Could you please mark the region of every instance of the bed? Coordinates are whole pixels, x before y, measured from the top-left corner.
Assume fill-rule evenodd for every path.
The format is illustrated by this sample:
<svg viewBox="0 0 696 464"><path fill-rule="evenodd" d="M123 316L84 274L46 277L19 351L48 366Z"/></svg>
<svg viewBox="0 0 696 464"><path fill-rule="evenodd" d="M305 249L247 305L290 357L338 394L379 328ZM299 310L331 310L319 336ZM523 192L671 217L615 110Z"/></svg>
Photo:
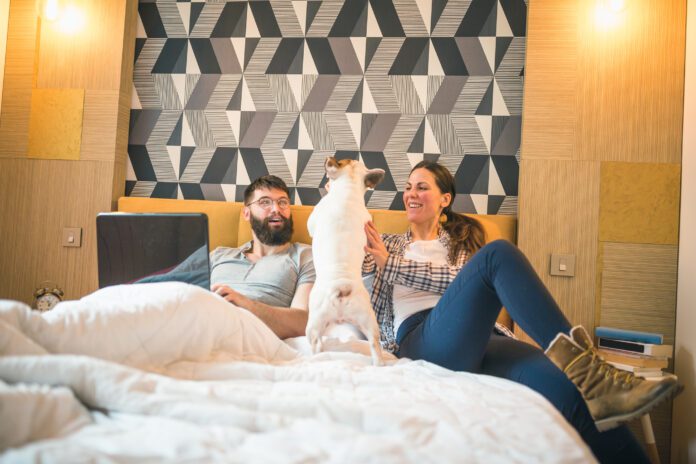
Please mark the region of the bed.
<svg viewBox="0 0 696 464"><path fill-rule="evenodd" d="M0 301L0 462L258 462L262 463L367 462L394 463L423 462L593 462L592 455L576 433L544 398L524 386L492 377L450 371L426 362L390 358L385 367L373 367L364 342L353 340L332 343L324 354L311 355L303 337L281 341L250 312L234 309L219 296L185 283L153 283L108 287L75 301L65 301L47 313L34 312L20 302ZM216 214L210 214L212 245L224 243L231 226L218 224ZM160 203L154 211L184 211L189 207L223 206L176 204L164 210ZM235 241L245 234L236 216ZM295 214L295 222L301 224L301 214Z"/></svg>

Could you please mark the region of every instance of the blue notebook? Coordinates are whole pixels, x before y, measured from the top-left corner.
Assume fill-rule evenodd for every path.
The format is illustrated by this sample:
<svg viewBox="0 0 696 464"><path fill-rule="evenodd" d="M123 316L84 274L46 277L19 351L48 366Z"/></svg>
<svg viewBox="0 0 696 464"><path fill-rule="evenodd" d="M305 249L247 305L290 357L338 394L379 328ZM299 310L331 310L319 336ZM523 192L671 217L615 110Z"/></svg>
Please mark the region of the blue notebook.
<svg viewBox="0 0 696 464"><path fill-rule="evenodd" d="M595 335L599 337L616 340L630 341L635 342L653 344L663 344L663 338L662 334L614 328L610 327L595 327Z"/></svg>

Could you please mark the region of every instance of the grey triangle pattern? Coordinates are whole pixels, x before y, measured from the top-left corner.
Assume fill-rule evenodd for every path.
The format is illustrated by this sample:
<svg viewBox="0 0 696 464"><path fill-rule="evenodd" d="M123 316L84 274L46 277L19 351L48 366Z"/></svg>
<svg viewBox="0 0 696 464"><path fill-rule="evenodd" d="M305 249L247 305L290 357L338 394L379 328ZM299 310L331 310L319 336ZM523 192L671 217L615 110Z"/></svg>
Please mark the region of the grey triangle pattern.
<svg viewBox="0 0 696 464"><path fill-rule="evenodd" d="M319 186L325 175L325 169L324 164L326 157L335 155L335 150L329 150L327 151L315 151L309 160L300 178L297 183L297 187L310 187L315 188Z"/></svg>
<svg viewBox="0 0 696 464"><path fill-rule="evenodd" d="M269 173L270 174L280 177L289 187L294 187L294 182L285 158L281 148L273 146L275 147L263 147L263 158Z"/></svg>
<svg viewBox="0 0 696 464"><path fill-rule="evenodd" d="M361 83L363 78L362 76L346 75L341 75L339 80L324 110L326 112L345 112L349 105L354 95Z"/></svg>
<svg viewBox="0 0 696 464"><path fill-rule="evenodd" d="M191 130L191 132L197 147L204 148L215 147L213 134L209 127L205 112L201 110L185 110L184 114Z"/></svg>
<svg viewBox="0 0 696 464"><path fill-rule="evenodd" d="M134 68L133 83L141 105L143 109L161 109L161 104L158 92L155 87L154 80L151 73L167 39L148 39L145 43L139 55Z"/></svg>
<svg viewBox="0 0 696 464"><path fill-rule="evenodd" d="M398 75L389 76L391 88L395 94L397 102L399 106L399 111L403 114L425 114L425 110L422 105L419 98L410 76Z"/></svg>
<svg viewBox="0 0 696 464"><path fill-rule="evenodd" d="M268 76L264 75L253 75L245 74L245 80L249 89L256 111L262 112L265 111L279 111L274 99L269 81Z"/></svg>
<svg viewBox="0 0 696 464"><path fill-rule="evenodd" d="M431 35L434 37L453 37L456 33L472 1L470 0L466 0L464 1L449 1L445 7L436 26L433 30Z"/></svg>
<svg viewBox="0 0 696 464"><path fill-rule="evenodd" d="M385 75L366 74L365 79L368 85L378 111L381 113L399 113L399 105L395 94L391 86L391 83L389 77Z"/></svg>
<svg viewBox="0 0 696 464"><path fill-rule="evenodd" d="M452 111L453 114L458 115L474 115L491 82L493 78L490 76L470 76L467 80Z"/></svg>
<svg viewBox="0 0 696 464"><path fill-rule="evenodd" d="M471 153L484 153L489 154L489 150L481 134L479 126L474 115L452 115L452 122L459 145L466 148L466 152Z"/></svg>
<svg viewBox="0 0 696 464"><path fill-rule="evenodd" d="M315 151L335 150L335 147L323 114L318 112L302 112L301 116L303 120Z"/></svg>
<svg viewBox="0 0 696 464"><path fill-rule="evenodd" d="M179 11L175 2L157 2L157 8L168 38L185 38L188 36Z"/></svg>
<svg viewBox="0 0 696 464"><path fill-rule="evenodd" d="M430 114L426 116L431 126L435 138L442 154L465 154L456 136L456 131L452 123L452 119L450 115L434 114Z"/></svg>
<svg viewBox="0 0 696 464"><path fill-rule="evenodd" d="M496 214L503 215L507 215L516 216L518 209L518 196L506 196Z"/></svg>
<svg viewBox="0 0 696 464"><path fill-rule="evenodd" d="M171 74L152 74L153 82L161 103L161 108L164 110L179 110L183 109L177 92L174 86Z"/></svg>
<svg viewBox="0 0 696 464"><path fill-rule="evenodd" d="M389 209L397 193L393 191L385 191L375 190L370 197L369 201L367 203L367 207L373 209Z"/></svg>
<svg viewBox="0 0 696 464"><path fill-rule="evenodd" d="M226 110L229 101L237 88L241 79L241 75L233 75L221 74L219 80L215 89L211 95L206 109L219 110Z"/></svg>
<svg viewBox="0 0 696 464"><path fill-rule="evenodd" d="M204 110L203 112L207 121L209 130L212 135L213 145L219 147L237 147L238 145L225 110Z"/></svg>
<svg viewBox="0 0 696 464"><path fill-rule="evenodd" d="M269 85L274 98L276 107L279 112L299 112L300 109L294 96L294 92L291 87L286 75L278 74L271 74L267 76Z"/></svg>
<svg viewBox="0 0 696 464"><path fill-rule="evenodd" d="M181 111L162 111L156 125L153 129L146 145L148 153L158 182L176 182L177 178L167 150L166 145L181 115Z"/></svg>
<svg viewBox="0 0 696 464"><path fill-rule="evenodd" d="M186 74L185 79L185 100L184 105L187 105L190 98L194 91L201 76L200 74Z"/></svg>
<svg viewBox="0 0 696 464"><path fill-rule="evenodd" d="M427 37L429 34L429 25L425 23L415 0L394 0L393 3L404 31L407 37ZM429 18L425 21L429 22Z"/></svg>
<svg viewBox="0 0 696 464"><path fill-rule="evenodd" d="M341 112L324 112L324 120L333 139L336 150L358 151L359 147L356 141L347 119L345 113Z"/></svg>
<svg viewBox="0 0 696 464"><path fill-rule="evenodd" d="M284 157L281 150L284 145L297 119L298 113L278 113L274 118L270 128L267 133L261 145L265 160L266 158L266 151L272 149L276 150L285 165ZM266 160L270 172L271 167Z"/></svg>
<svg viewBox="0 0 696 464"><path fill-rule="evenodd" d="M341 1L322 1L319 9L313 21L306 34L307 37L328 37L330 31L334 24L343 5Z"/></svg>
<svg viewBox="0 0 696 464"><path fill-rule="evenodd" d="M209 165L215 151L215 148L211 147L205 148L197 147L194 151L192 156L187 165L183 173L181 173L179 181L183 183L200 183L205 172Z"/></svg>
<svg viewBox="0 0 696 464"><path fill-rule="evenodd" d="M219 3L210 1L205 3L203 8L196 22L189 35L192 38L210 38L213 30L219 19L225 4L221 2Z"/></svg>
<svg viewBox="0 0 696 464"><path fill-rule="evenodd" d="M137 197L150 197L156 186L158 182L148 181L137 181L132 191L131 192L130 196Z"/></svg>
<svg viewBox="0 0 696 464"><path fill-rule="evenodd" d="M274 56L279 44L280 44L281 38L261 38L245 70L245 76L261 75L265 75L266 70Z"/></svg>
<svg viewBox="0 0 696 464"><path fill-rule="evenodd" d="M270 4L279 28L283 37L301 37L304 35L301 28L299 19L293 7L292 1L271 1Z"/></svg>
<svg viewBox="0 0 696 464"><path fill-rule="evenodd" d="M255 5L249 20L256 24L249 28L237 18L221 16L252 10L247 0L229 8L226 0L196 0L195 8L186 0L138 0L155 6L167 38L145 36L133 69L133 104L130 142L154 169L157 183L129 178L128 194L200 197L211 199L239 200L248 177L270 172L300 187L295 200L312 205L323 194L324 158L339 151L368 154L386 165L389 188L371 192L366 198L371 207L402 208L399 190L406 181L412 164L423 158L438 160L456 174L466 154L509 156L495 161L506 168L505 176L466 183L467 192L458 192L455 206L471 212L497 213L515 212L517 182L509 176L518 167L525 49L525 36L500 39L509 29L497 30L496 21L502 0L428 0L389 0L398 18L379 17L391 10L379 0L318 0L307 6L300 0L270 0L264 5ZM441 61L442 68L429 66L427 53L414 57L399 56L407 39L431 37L445 39L437 49L442 53L460 54L467 71ZM233 169L235 179L224 177L220 185L209 182L222 178L211 173L212 153L218 148L246 150ZM311 43L311 52L275 57L283 40L306 37L319 39ZM335 25L347 1L366 6L358 23ZM395 19L406 36L370 38L386 32ZM184 172L178 174L178 153L187 153ZM215 27L236 37L209 37ZM166 43L167 39L192 39L183 51L179 42ZM524 2L506 12L524 14ZM281 37L267 37L277 24ZM183 176L185 188L176 188L177 176ZM504 18L518 28L520 18ZM377 32L365 24L376 19ZM268 27L262 23L266 14L272 15ZM492 70L489 58L499 64ZM131 166L129 177L138 177ZM282 46L294 48L292 40ZM200 183L207 170L206 184ZM247 37L237 37L246 30Z"/></svg>

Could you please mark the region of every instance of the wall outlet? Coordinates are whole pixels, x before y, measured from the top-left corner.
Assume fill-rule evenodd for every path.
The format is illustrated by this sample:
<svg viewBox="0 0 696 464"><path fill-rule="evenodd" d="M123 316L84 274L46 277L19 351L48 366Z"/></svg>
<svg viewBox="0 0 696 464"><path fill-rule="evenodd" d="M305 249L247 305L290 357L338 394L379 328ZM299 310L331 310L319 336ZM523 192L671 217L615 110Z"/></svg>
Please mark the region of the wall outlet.
<svg viewBox="0 0 696 464"><path fill-rule="evenodd" d="M82 232L81 228L63 228L62 241L62 246L67 247L81 247L81 238Z"/></svg>
<svg viewBox="0 0 696 464"><path fill-rule="evenodd" d="M562 276L571 277L575 275L575 255L551 254L550 274L556 276Z"/></svg>

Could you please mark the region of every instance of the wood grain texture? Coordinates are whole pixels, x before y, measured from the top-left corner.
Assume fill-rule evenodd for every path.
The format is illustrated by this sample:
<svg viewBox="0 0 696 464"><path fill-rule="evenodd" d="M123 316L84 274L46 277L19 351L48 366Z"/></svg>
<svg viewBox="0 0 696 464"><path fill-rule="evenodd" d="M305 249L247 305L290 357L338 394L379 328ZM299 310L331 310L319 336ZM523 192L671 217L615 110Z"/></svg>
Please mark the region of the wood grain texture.
<svg viewBox="0 0 696 464"><path fill-rule="evenodd" d="M599 163L586 161L543 160L522 160L521 165L518 243L521 250L525 253L571 323L583 325L592 331L594 324L594 297L597 244L599 181ZM559 277L549 275L550 257L552 253L572 254L576 256L575 277Z"/></svg>
<svg viewBox="0 0 696 464"><path fill-rule="evenodd" d="M0 118L0 158L25 157L27 151L31 101L37 19L35 7L36 1L20 0L15 0L10 3L10 21L8 25L7 43L2 100L2 112Z"/></svg>
<svg viewBox="0 0 696 464"><path fill-rule="evenodd" d="M601 171L599 240L610 242L661 244L677 245L679 233L679 217L681 164L650 163L601 162Z"/></svg>
<svg viewBox="0 0 696 464"><path fill-rule="evenodd" d="M664 343L672 344L674 340L676 299L678 247L674 245L660 245L603 242L603 263L601 293L601 305L600 324L634 330L657 332L664 335Z"/></svg>
<svg viewBox="0 0 696 464"><path fill-rule="evenodd" d="M525 75L521 156L526 159L543 159L548 158L571 159L576 151L576 84L579 72L577 58L578 36L579 32L576 16L578 0L536 0L529 5L527 25L528 30Z"/></svg>
<svg viewBox="0 0 696 464"><path fill-rule="evenodd" d="M577 16L583 36L578 42L578 95L577 156L581 159L640 162L677 163L681 161L681 144L683 101L686 1L682 0L666 0L657 2L648 0L630 0L618 16L618 23L612 27L601 27L596 18L596 2L580 2Z"/></svg>
<svg viewBox="0 0 696 464"><path fill-rule="evenodd" d="M119 90L87 90L85 93L84 118L82 136L82 149L81 160L113 160L117 138L117 129L119 113Z"/></svg>
<svg viewBox="0 0 696 464"><path fill-rule="evenodd" d="M84 161L76 162L57 160L2 159L0 163L0 196L3 200L3 219L0 223L0 236L4 237L0 251L0 261L6 271L0 281L0 297L14 299L31 303L33 292L42 280L53 280L64 290L67 299L78 298L97 288L95 217L98 212L110 210L111 180L113 173L113 162L103 161ZM63 227L81 227L83 231L83 242L80 248L63 248L60 242Z"/></svg>
<svg viewBox="0 0 696 464"><path fill-rule="evenodd" d="M678 250L677 245L658 245L602 242L603 267L601 278L601 307L598 325L618 327L627 329L663 333L665 344L674 344L676 316L676 301ZM658 449L662 462L670 462L671 414L671 401L659 407L651 414ZM638 424L631 424L635 432L640 432ZM642 434L635 434L642 442Z"/></svg>
<svg viewBox="0 0 696 464"><path fill-rule="evenodd" d="M71 35L59 30L57 22L41 21L41 44L40 48L37 81L37 87L54 88L77 88L111 90L119 90L121 81L122 39L124 35L126 12L126 0L95 1L91 0L71 0L71 4L84 13L85 21L83 29Z"/></svg>

